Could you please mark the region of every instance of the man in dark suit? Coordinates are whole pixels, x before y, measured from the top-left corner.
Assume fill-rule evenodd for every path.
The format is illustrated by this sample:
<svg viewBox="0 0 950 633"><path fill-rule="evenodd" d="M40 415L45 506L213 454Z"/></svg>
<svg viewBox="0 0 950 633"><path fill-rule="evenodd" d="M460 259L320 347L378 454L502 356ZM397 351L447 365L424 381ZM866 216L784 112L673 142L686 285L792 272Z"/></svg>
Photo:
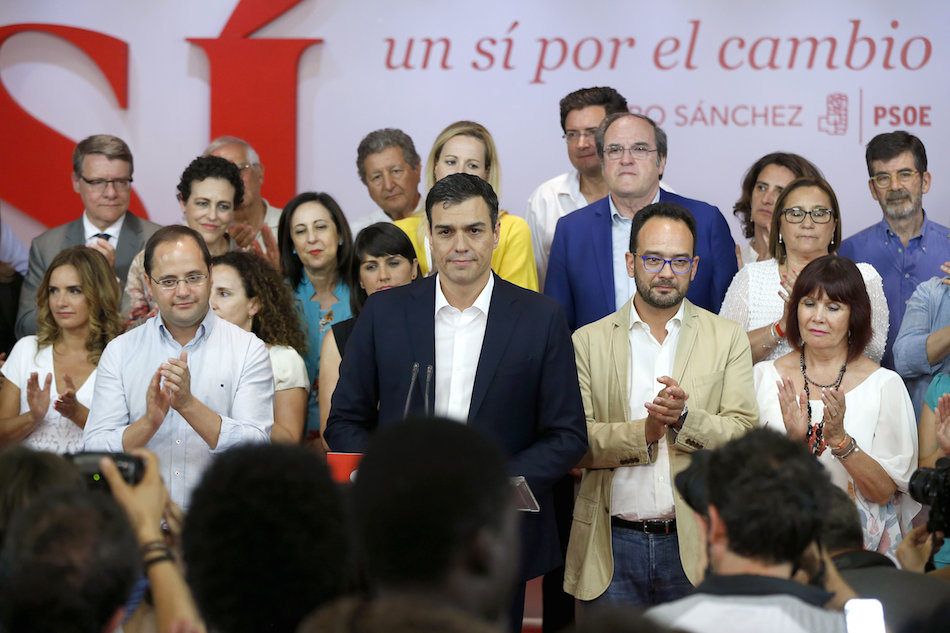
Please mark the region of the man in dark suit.
<svg viewBox="0 0 950 633"><path fill-rule="evenodd" d="M101 252L114 267L121 287L125 287L127 274L132 260L159 225L139 218L128 211L132 179L133 161L131 152L125 141L110 135L94 135L83 140L74 148L72 184L84 203L84 213L79 219L50 229L35 238L31 244L28 270L21 293L16 325L17 338L35 333L37 326L35 295L50 261L64 248L84 244ZM127 301L123 295L123 309L127 309Z"/></svg>
<svg viewBox="0 0 950 633"><path fill-rule="evenodd" d="M379 426L397 423L407 415L430 413L466 422L488 434L509 455L509 474L524 476L539 501L541 512L522 517L522 580L533 578L557 566L561 559L549 488L578 462L587 448L586 428L569 331L556 302L502 280L491 272L490 259L499 237L497 197L489 184L475 176L459 173L438 181L427 196L426 207L438 275L414 284L374 294L364 308L347 344L325 434L332 451L363 452L371 433ZM520 622L523 603L516 600L512 620ZM424 455L406 455L406 459L425 459Z"/></svg>
<svg viewBox="0 0 950 633"><path fill-rule="evenodd" d="M632 218L640 209L654 202L673 202L689 210L696 220L698 239L695 250L701 264L686 296L691 302L714 313L718 312L728 286L736 272L735 247L727 222L716 207L700 201L686 198L660 189L659 183L665 168L667 153L667 136L649 117L623 112L607 116L600 124L595 139L609 193L607 197L563 217L558 222L552 244L544 293L558 301L564 309L570 328L574 330L615 312L635 294L635 285L627 273L625 259Z"/></svg>

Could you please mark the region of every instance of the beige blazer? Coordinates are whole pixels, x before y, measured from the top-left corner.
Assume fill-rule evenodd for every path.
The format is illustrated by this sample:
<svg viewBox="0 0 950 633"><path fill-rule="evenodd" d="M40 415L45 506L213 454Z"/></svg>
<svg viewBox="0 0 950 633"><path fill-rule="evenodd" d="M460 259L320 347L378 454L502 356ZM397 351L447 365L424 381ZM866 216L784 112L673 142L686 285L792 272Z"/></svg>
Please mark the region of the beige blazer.
<svg viewBox="0 0 950 633"><path fill-rule="evenodd" d="M614 469L621 466L635 467L655 462L655 452L648 449L644 433L645 418L628 421L629 336L631 299L619 311L577 330L573 336L579 380L587 422L589 448L581 464L585 470L575 508L566 561L564 590L582 600L593 600L607 589L613 574L610 497ZM737 323L717 316L684 300L684 313L672 376L689 395L687 418L678 436L671 430L666 437L670 448L671 477L687 467L693 450L716 447L757 427L758 413L753 385L752 362L748 336ZM702 557L698 524L693 512L673 487L681 561L688 578L696 585L701 571Z"/></svg>

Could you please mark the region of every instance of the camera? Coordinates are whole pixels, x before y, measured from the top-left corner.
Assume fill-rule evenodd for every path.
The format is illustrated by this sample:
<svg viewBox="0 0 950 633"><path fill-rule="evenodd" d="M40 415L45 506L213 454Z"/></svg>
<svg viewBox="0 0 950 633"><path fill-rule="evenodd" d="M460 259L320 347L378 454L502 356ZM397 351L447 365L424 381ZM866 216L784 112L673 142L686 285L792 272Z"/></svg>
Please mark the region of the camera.
<svg viewBox="0 0 950 633"><path fill-rule="evenodd" d="M911 475L909 486L909 491L913 499L923 504L930 506L930 513L927 525L928 531L933 532L940 531L950 536L950 490L950 457L944 457L936 461L935 468L920 468Z"/></svg>
<svg viewBox="0 0 950 633"><path fill-rule="evenodd" d="M139 457L124 453L92 452L83 452L64 455L77 467L89 489L110 492L109 485L100 471L99 462L104 457L110 457L116 465L125 482L133 486L139 483L144 475L145 465L143 460Z"/></svg>

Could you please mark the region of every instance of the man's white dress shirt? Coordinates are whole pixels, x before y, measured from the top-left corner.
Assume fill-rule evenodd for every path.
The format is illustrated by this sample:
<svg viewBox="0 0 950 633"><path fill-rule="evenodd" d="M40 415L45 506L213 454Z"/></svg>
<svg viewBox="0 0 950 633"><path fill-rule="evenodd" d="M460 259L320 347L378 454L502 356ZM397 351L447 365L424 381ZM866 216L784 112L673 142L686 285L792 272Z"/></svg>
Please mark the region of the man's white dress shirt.
<svg viewBox="0 0 950 633"><path fill-rule="evenodd" d="M170 407L162 424L145 447L158 455L162 475L173 501L186 508L192 491L214 455L242 443L269 441L273 418L274 383L269 356L263 343L254 335L216 316L209 309L194 338L183 347L175 341L164 325L160 314L138 327L116 338L106 346L98 365L93 399L83 437L85 451L124 452L122 440L126 428L145 414L147 389L153 376L161 364L179 356L186 349L192 395L222 418L219 439L213 450L177 411Z"/></svg>
<svg viewBox="0 0 950 633"><path fill-rule="evenodd" d="M651 332L650 328L640 317L634 304L630 312L629 349L628 420L644 419L648 414L645 403L653 400L664 385L656 380L663 376L671 376L683 318L683 303L666 325L666 337L661 344ZM616 468L611 490L611 514L627 520L638 521L661 518L671 518L675 515L668 446L665 435L658 441L656 461L652 464Z"/></svg>
<svg viewBox="0 0 950 633"><path fill-rule="evenodd" d="M489 275L488 282L471 307L461 311L449 304L442 291L440 277L436 279L435 316L434 324L436 373L435 388L435 411L437 415L464 422L468 419L475 378L487 324L488 313L494 284L494 275Z"/></svg>

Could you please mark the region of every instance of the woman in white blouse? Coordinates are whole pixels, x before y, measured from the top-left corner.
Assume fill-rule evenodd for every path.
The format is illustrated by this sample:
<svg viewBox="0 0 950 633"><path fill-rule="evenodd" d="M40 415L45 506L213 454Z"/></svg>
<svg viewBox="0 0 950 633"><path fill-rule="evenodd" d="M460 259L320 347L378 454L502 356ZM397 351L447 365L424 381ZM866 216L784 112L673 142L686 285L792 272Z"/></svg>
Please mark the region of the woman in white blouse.
<svg viewBox="0 0 950 633"><path fill-rule="evenodd" d="M309 380L302 354L305 350L306 341L290 288L276 271L256 254L237 251L232 251L212 258L212 292L210 303L216 315L254 334L264 342L269 352L275 381L274 424L270 439L275 442L300 443L306 415Z"/></svg>
<svg viewBox="0 0 950 633"><path fill-rule="evenodd" d="M62 251L52 260L37 291L38 333L19 339L1 370L5 378L0 394L0 447L20 442L33 449L61 454L82 450L82 435L92 398L97 364L105 345L122 331L118 314L120 290L112 267L101 253L84 246L74 246Z"/></svg>
<svg viewBox="0 0 950 633"><path fill-rule="evenodd" d="M736 274L728 289L719 315L737 321L747 332L750 340L753 362L775 359L789 352L791 348L785 337L789 306L788 297L798 275L812 260L836 251L841 241L841 216L837 199L831 186L821 177L803 177L788 183L776 202L769 240L769 249L773 258L764 261L748 263ZM864 353L876 362L881 362L887 338L889 312L880 276L870 264L860 263L858 267L865 282L871 305L872 338Z"/></svg>
<svg viewBox="0 0 950 633"><path fill-rule="evenodd" d="M787 434L792 439L805 442L828 470L833 482L852 496L862 517L865 548L895 558L897 547L921 506L908 495L909 479L917 467L918 447L916 421L911 400L900 376L868 358L863 352L871 337L871 305L862 275L856 266L846 258L831 255L816 259L803 269L792 290L788 318L788 337L793 350L775 360L758 363L753 369L760 424Z"/></svg>

